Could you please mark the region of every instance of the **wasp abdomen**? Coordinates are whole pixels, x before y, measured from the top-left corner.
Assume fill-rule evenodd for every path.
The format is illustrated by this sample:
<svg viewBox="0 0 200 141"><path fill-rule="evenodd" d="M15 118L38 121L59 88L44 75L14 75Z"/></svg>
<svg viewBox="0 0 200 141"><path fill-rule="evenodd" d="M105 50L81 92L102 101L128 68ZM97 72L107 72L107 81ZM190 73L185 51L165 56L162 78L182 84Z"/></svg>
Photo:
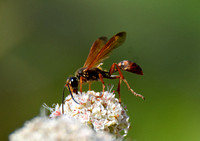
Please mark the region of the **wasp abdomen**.
<svg viewBox="0 0 200 141"><path fill-rule="evenodd" d="M119 62L118 65L120 68L121 69L125 71L131 72L134 73L141 75L143 75L143 72L140 66L133 62L126 60Z"/></svg>

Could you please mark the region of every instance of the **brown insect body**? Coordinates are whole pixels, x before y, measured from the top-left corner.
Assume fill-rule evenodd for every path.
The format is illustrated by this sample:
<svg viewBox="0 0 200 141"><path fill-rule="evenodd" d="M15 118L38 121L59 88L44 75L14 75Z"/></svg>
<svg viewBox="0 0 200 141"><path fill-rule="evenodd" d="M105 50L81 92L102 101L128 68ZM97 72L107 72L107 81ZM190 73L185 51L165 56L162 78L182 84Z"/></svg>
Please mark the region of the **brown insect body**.
<svg viewBox="0 0 200 141"><path fill-rule="evenodd" d="M105 71L100 68L92 68L88 70L86 68L82 68L78 70L75 74L75 75L78 79L80 81L81 76L82 78L82 83L88 83L90 81L99 81L99 74L102 74L103 78L108 78L109 76L109 72Z"/></svg>
<svg viewBox="0 0 200 141"><path fill-rule="evenodd" d="M101 37L96 40L93 44L90 50L90 52L83 67L77 70L77 71L73 77L69 77L66 82L65 86L63 90L63 105L64 103L64 90L66 86L70 92L71 95L73 100L77 103L79 103L74 100L72 93L72 92L77 93L78 91L78 86L80 86L80 92L82 92L82 84L85 83L89 83L89 91L91 88L91 81L101 81L103 86L103 91L104 93L104 87L105 87L104 83L103 78L112 79L119 79L119 83L118 86L117 91L119 94L119 102L121 102L120 91L120 87L121 81L125 82L129 90L136 96L140 97L143 99L145 98L141 95L136 93L131 88L121 72L121 70L131 72L136 74L143 75L143 72L139 65L131 61L125 60L118 63L113 63L109 71L102 70L99 66L101 62L109 57L110 52L114 49L120 46L125 41L126 37L126 32L120 32L107 41L107 37ZM111 75L116 72L119 72L119 75ZM103 92L102 95L98 97L100 97L104 96L103 95Z"/></svg>
<svg viewBox="0 0 200 141"><path fill-rule="evenodd" d="M82 83L87 83L91 81L99 81L100 77L99 79L99 74L100 74L104 77L102 78L113 79L112 73L111 75L109 72L109 71L102 70L102 69L98 67L96 68L92 68L88 70L86 68L82 68L78 69L76 73L75 74L75 75L78 79L80 82L80 77L84 78L82 79ZM126 71L134 73L141 75L143 75L143 72L139 65L136 64L136 63L126 60L119 62L118 65L120 69ZM116 67L113 73L118 71Z"/></svg>

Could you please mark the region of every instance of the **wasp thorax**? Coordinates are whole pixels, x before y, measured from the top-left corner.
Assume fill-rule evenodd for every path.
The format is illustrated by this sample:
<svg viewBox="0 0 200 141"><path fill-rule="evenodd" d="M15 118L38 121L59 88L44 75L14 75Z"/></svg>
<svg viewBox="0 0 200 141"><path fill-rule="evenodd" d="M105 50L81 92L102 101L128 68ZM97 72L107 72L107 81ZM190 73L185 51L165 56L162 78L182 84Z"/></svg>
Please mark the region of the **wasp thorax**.
<svg viewBox="0 0 200 141"><path fill-rule="evenodd" d="M85 68L81 68L77 70L75 74L76 77L80 78L81 76L87 78L85 77L89 77L88 70Z"/></svg>

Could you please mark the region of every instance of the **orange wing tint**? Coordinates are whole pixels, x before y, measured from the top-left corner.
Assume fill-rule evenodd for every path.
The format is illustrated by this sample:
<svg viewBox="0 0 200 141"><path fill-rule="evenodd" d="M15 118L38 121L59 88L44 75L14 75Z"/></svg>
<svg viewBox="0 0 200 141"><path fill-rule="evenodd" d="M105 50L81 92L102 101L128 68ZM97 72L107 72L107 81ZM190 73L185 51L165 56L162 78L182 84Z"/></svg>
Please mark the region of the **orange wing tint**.
<svg viewBox="0 0 200 141"><path fill-rule="evenodd" d="M109 53L114 49L120 46L125 41L126 37L126 32L121 32L119 33L114 36L103 46L102 47L103 43L99 43L97 42L96 44L94 43L90 50L90 52L87 59L85 64L84 66L88 68L86 69L90 69L90 68L98 66L103 60L109 57ZM101 40L101 42L105 42L105 40Z"/></svg>
<svg viewBox="0 0 200 141"><path fill-rule="evenodd" d="M88 67L95 58L100 51L105 45L107 41L107 37L101 37L97 39L93 44L91 48L88 56L83 67Z"/></svg>

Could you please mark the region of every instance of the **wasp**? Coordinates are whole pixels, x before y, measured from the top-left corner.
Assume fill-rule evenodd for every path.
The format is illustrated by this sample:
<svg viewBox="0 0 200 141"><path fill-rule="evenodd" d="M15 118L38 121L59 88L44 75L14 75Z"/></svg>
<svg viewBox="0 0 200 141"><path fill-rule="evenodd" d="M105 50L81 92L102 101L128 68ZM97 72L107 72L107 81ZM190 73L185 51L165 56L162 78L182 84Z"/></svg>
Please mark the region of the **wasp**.
<svg viewBox="0 0 200 141"><path fill-rule="evenodd" d="M136 96L141 97L143 100L144 98L141 94L137 94L130 86L127 81L124 77L121 71L121 70L131 72L139 75L143 75L143 72L140 66L135 63L131 61L125 60L118 63L113 63L109 71L104 70L100 67L103 61L108 58L112 50L113 50L123 44L126 38L126 32L120 32L107 41L107 37L101 37L96 40L93 44L91 48L88 56L83 67L77 70L75 74L75 76L69 77L67 78L66 83L63 90L63 106L64 104L64 91L66 87L69 91L73 100L78 104L79 104L73 97L73 93L78 93L78 86L80 86L80 92L82 92L82 84L87 83L89 84L89 90L91 90L91 82L94 81L101 81L103 89L101 96L98 96L99 98L103 96L105 86L103 78L110 79L119 79L119 81L117 91L119 95L119 102L121 103L120 91L120 87L122 80L126 84L129 90ZM114 75L112 74L116 72L120 73L118 74L120 75Z"/></svg>

